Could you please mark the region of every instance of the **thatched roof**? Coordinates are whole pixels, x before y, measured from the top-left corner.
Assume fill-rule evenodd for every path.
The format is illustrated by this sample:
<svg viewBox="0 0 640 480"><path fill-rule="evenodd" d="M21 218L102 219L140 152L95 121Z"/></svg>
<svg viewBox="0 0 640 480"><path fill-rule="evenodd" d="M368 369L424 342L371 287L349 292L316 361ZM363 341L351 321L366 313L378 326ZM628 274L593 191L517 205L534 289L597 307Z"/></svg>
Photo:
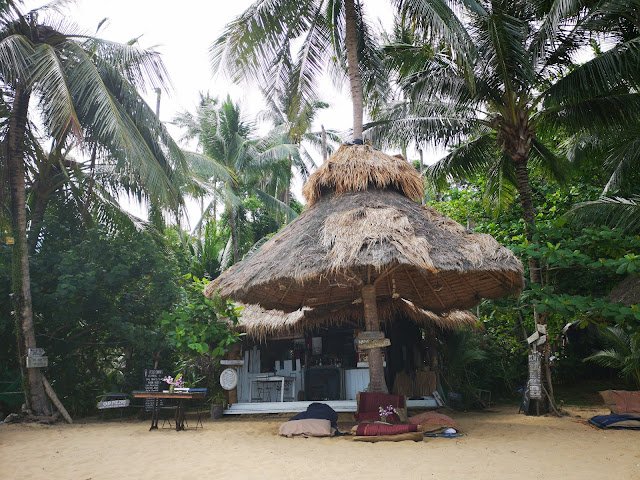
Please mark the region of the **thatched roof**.
<svg viewBox="0 0 640 480"><path fill-rule="evenodd" d="M628 306L638 304L640 304L640 276L629 275L611 291L607 297L610 301L622 303Z"/></svg>
<svg viewBox="0 0 640 480"><path fill-rule="evenodd" d="M381 189L393 189L403 193L406 197L418 201L423 197L424 187L422 179L414 167L400 156L390 156L367 145L352 146L342 145L323 165L312 174L302 190L304 196L310 206L318 202L320 198L330 192L341 194L347 192L363 192L370 188Z"/></svg>
<svg viewBox="0 0 640 480"><path fill-rule="evenodd" d="M349 326L358 326L363 324L363 308L355 305L339 310L314 309L304 308L295 312L287 313L276 310L266 310L257 305L240 305L244 307L237 328L251 336L262 340L269 336L289 334L302 334L312 330L317 327L342 325ZM418 308L410 302L402 299L378 303L378 313L381 323L388 323L398 315L404 314L420 326L430 326L445 330L452 330L463 327L477 327L478 318L471 312L467 310L454 310L442 315Z"/></svg>
<svg viewBox="0 0 640 480"><path fill-rule="evenodd" d="M342 146L328 161L306 190L323 194L309 197L311 206L279 233L266 242L254 255L236 264L207 286L205 293L210 296L218 288L221 296L249 304L258 304L265 308L291 312L306 306L340 309L359 302L362 285L375 282L378 303L397 298L407 299L417 307L437 313L470 308L484 298L497 298L523 288L522 265L514 255L488 235L472 233L433 209L416 203L401 192L417 187L413 179L417 175L409 163L374 150L368 146ZM374 167L389 178L375 179ZM368 174L356 174L359 163ZM352 172L352 178L339 179L345 172ZM399 172L409 172L402 182Z"/></svg>

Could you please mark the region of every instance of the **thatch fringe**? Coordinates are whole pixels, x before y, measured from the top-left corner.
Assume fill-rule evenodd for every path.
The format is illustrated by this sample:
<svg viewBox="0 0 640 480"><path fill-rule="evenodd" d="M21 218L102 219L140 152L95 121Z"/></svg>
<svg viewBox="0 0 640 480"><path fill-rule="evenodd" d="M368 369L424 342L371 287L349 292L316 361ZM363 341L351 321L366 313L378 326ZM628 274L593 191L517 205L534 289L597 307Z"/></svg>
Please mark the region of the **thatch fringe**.
<svg viewBox="0 0 640 480"><path fill-rule="evenodd" d="M416 169L409 163L401 157L393 157L379 151L368 145L348 146L342 145L322 166L311 175L302 192L309 206L317 203L322 196L329 192L334 192L339 195L348 192L362 192L370 188L383 189L393 189L402 193L407 197L416 201L422 198L424 191L423 181Z"/></svg>
<svg viewBox="0 0 640 480"><path fill-rule="evenodd" d="M267 337L296 334L302 335L318 327L337 326L343 326L355 328L362 328L364 324L363 309L355 304L336 311L306 308L291 313L287 313L277 310L266 310L257 305L241 305L244 307L238 324L235 328L260 341L265 341ZM439 315L427 310L420 309L408 301L401 299L378 302L378 314L382 324L388 324L400 315L405 315L420 326L438 328L444 330L453 330L463 327L479 328L477 317L471 312L467 310L455 310Z"/></svg>

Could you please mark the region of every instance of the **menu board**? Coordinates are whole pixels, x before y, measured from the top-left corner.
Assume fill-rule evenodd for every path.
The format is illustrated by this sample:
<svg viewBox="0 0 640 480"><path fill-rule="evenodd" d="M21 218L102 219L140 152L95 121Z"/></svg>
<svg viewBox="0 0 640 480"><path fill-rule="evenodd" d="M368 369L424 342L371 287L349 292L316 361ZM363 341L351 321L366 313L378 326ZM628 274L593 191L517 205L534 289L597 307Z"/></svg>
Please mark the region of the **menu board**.
<svg viewBox="0 0 640 480"><path fill-rule="evenodd" d="M144 388L146 392L156 392L160 391L160 385L164 376L163 370L157 369L144 369ZM154 399L150 398L146 398L144 404L145 412L151 412L153 409L153 405ZM162 399L160 399L160 407L164 403Z"/></svg>

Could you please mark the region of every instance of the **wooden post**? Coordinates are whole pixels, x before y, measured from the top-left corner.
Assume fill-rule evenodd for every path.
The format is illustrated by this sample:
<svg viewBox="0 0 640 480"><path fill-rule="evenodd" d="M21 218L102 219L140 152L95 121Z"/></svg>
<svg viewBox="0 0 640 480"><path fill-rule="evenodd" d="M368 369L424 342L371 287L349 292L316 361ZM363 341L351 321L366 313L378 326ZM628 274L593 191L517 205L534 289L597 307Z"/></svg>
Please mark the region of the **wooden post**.
<svg viewBox="0 0 640 480"><path fill-rule="evenodd" d="M58 398L48 381L44 375L42 375L42 380L46 393L68 423L72 425L73 421L71 417Z"/></svg>
<svg viewBox="0 0 640 480"><path fill-rule="evenodd" d="M381 348L368 349L368 358L370 379L369 392L388 393L388 389L385 380ZM362 293L366 331L379 331L379 323L377 309L376 289L375 285L365 285L362 289Z"/></svg>
<svg viewBox="0 0 640 480"><path fill-rule="evenodd" d="M438 353L436 336L435 329L431 327L428 327L426 333L427 331L427 344L429 352L429 358L432 370L436 376L436 390L440 389L440 371L438 357Z"/></svg>

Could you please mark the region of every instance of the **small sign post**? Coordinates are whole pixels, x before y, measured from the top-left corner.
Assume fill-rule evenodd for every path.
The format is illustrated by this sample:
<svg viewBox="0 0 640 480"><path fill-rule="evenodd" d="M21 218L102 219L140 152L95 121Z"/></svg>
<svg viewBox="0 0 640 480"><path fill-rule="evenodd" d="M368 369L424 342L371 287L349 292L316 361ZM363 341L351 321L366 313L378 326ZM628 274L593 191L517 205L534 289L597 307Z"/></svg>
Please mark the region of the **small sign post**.
<svg viewBox="0 0 640 480"><path fill-rule="evenodd" d="M358 334L356 338L358 340L356 341L380 340L385 338L383 332L377 331L364 331L359 333Z"/></svg>
<svg viewBox="0 0 640 480"><path fill-rule="evenodd" d="M41 368L48 367L48 357L46 356L27 356L26 361L26 367L29 368Z"/></svg>
<svg viewBox="0 0 640 480"><path fill-rule="evenodd" d="M358 340L358 344L357 346L359 350L366 350L376 348L380 348L392 345L388 338L381 338L383 339L369 340Z"/></svg>
<svg viewBox="0 0 640 480"><path fill-rule="evenodd" d="M130 403L130 399L115 399L117 400L100 401L97 405L98 409L121 408L127 407Z"/></svg>
<svg viewBox="0 0 640 480"><path fill-rule="evenodd" d="M42 356L46 353L45 352L43 348L28 348L28 356Z"/></svg>

